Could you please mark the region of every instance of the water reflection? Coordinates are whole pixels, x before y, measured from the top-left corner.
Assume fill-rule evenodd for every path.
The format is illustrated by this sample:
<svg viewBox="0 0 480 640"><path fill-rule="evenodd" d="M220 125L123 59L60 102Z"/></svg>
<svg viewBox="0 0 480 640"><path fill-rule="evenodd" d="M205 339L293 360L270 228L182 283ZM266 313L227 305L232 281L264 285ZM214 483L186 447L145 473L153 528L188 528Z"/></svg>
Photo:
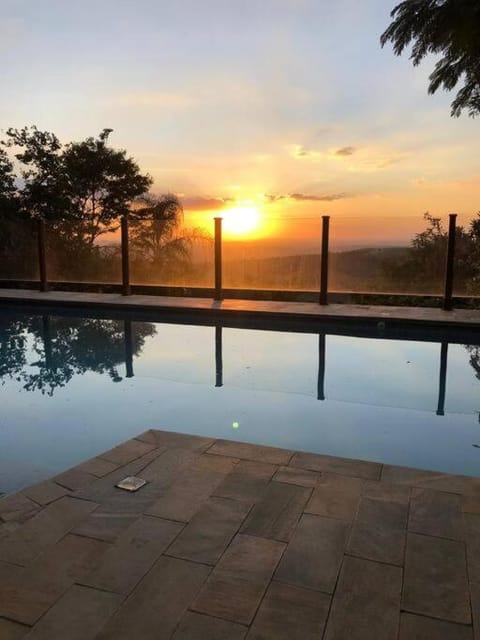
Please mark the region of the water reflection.
<svg viewBox="0 0 480 640"><path fill-rule="evenodd" d="M153 336L156 332L155 325L148 323L133 323L129 320L113 320L61 317L44 316L0 316L0 379L3 385L8 377L22 384L22 388L27 391L37 391L45 395L52 396L57 388L65 387L76 375L82 375L89 371L107 375L114 382L119 382L123 379L119 372L119 365L125 364L127 378L133 377L133 358L142 352L146 338Z"/></svg>

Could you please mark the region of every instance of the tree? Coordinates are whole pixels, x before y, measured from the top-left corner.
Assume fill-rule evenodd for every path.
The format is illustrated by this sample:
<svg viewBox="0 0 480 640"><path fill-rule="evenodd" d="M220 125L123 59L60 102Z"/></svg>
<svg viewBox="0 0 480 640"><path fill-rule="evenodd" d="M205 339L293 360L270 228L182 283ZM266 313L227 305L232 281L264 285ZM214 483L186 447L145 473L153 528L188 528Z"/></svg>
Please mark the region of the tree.
<svg viewBox="0 0 480 640"><path fill-rule="evenodd" d="M194 241L205 238L203 234L197 230L185 230L181 228L183 217L183 208L178 198L171 193L161 197L147 196L137 200L137 205L130 217L131 241L134 258L137 262L137 267L143 267L143 277L149 279L160 274L166 279L174 279L191 268L191 255Z"/></svg>
<svg viewBox="0 0 480 640"><path fill-rule="evenodd" d="M433 94L441 87L448 91L454 90L458 83L463 83L452 103L451 115L458 117L465 108L472 117L480 114L480 0L405 0L394 8L390 16L394 19L381 36L380 40L382 47L388 42L392 42L394 53L399 56L409 44L413 43L410 58L416 66L429 54L437 54L441 56L429 78L428 93Z"/></svg>

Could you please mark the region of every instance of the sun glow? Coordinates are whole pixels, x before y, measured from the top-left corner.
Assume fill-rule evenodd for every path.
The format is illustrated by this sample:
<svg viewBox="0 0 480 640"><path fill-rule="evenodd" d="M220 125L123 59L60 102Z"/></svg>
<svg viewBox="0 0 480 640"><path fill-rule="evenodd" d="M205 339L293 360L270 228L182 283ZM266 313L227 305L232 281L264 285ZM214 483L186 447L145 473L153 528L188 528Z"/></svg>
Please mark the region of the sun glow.
<svg viewBox="0 0 480 640"><path fill-rule="evenodd" d="M252 236L258 230L261 225L261 217L258 210L255 206L237 206L223 210L220 215L223 219L222 227L225 234L231 237L241 237Z"/></svg>

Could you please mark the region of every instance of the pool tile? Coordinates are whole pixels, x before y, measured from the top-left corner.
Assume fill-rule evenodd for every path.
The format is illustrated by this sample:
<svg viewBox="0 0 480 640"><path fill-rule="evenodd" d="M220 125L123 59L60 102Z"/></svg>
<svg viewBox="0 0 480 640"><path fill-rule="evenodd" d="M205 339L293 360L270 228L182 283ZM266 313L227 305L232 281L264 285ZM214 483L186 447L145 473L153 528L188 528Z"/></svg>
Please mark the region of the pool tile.
<svg viewBox="0 0 480 640"><path fill-rule="evenodd" d="M397 638L400 608L400 599L402 579L402 572L401 568L357 558L346 557L341 571L337 588L334 597L325 635L325 640L391 640Z"/></svg>
<svg viewBox="0 0 480 640"><path fill-rule="evenodd" d="M172 431L166 431L151 429L135 437L135 439L158 447L177 448L188 449L202 451L211 446L215 441L214 439L202 436L179 433Z"/></svg>
<svg viewBox="0 0 480 640"><path fill-rule="evenodd" d="M273 479L277 482L287 483L307 487L315 487L321 477L321 474L317 472L285 466L281 466L275 474Z"/></svg>
<svg viewBox="0 0 480 640"><path fill-rule="evenodd" d="M275 580L302 587L319 590L328 593L333 593L343 556L349 530L349 524L341 520L305 514L301 519L289 543L275 574Z"/></svg>
<svg viewBox="0 0 480 640"><path fill-rule="evenodd" d="M382 481L365 481L362 488L362 496L377 499L382 499L391 502L398 502L402 504L408 505L409 503L411 492L411 487Z"/></svg>
<svg viewBox="0 0 480 640"><path fill-rule="evenodd" d="M151 444L134 439L131 439L105 452L101 453L98 457L118 465L124 465L137 459L158 447L154 444Z"/></svg>
<svg viewBox="0 0 480 640"><path fill-rule="evenodd" d="M407 611L450 621L469 624L471 619L467 580L467 572L465 558L465 548L463 543L456 541L416 534L407 533L407 541L402 606Z"/></svg>

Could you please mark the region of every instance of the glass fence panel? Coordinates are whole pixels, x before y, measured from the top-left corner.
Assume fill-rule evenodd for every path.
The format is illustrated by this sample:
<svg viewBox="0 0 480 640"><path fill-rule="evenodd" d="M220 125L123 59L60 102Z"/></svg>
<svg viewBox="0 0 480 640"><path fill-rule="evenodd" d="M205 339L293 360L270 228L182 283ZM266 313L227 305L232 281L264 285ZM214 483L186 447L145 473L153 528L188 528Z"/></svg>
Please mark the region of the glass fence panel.
<svg viewBox="0 0 480 640"><path fill-rule="evenodd" d="M214 271L213 220L201 228L193 225L187 216L181 220L175 218L171 221L167 219L157 220L152 217L136 217L132 215L129 221L130 263L130 278L132 284L158 285L188 287L213 287Z"/></svg>
<svg viewBox="0 0 480 640"><path fill-rule="evenodd" d="M0 229L0 278L4 279L23 280L37 280L39 277L38 254L37 226L34 221L26 220L3 220Z"/></svg>
<svg viewBox="0 0 480 640"><path fill-rule="evenodd" d="M480 214L473 215L475 216L463 215L459 215L457 219L457 224L455 250L454 270L453 293L458 296L480 296Z"/></svg>
<svg viewBox="0 0 480 640"><path fill-rule="evenodd" d="M107 227L95 227L79 221L47 221L46 226L46 256L48 281L72 282L108 283L117 284L121 282L121 254L120 219L112 221Z"/></svg>
<svg viewBox="0 0 480 640"><path fill-rule="evenodd" d="M227 288L318 291L320 284L321 217L303 218L290 217L274 218L265 216L259 228L242 237L237 237L229 228L228 221L224 221L223 262L223 286Z"/></svg>
<svg viewBox="0 0 480 640"><path fill-rule="evenodd" d="M329 278L329 290L343 292L422 294L443 294L448 231L448 218L383 216L345 217L337 216L331 219L330 232Z"/></svg>

